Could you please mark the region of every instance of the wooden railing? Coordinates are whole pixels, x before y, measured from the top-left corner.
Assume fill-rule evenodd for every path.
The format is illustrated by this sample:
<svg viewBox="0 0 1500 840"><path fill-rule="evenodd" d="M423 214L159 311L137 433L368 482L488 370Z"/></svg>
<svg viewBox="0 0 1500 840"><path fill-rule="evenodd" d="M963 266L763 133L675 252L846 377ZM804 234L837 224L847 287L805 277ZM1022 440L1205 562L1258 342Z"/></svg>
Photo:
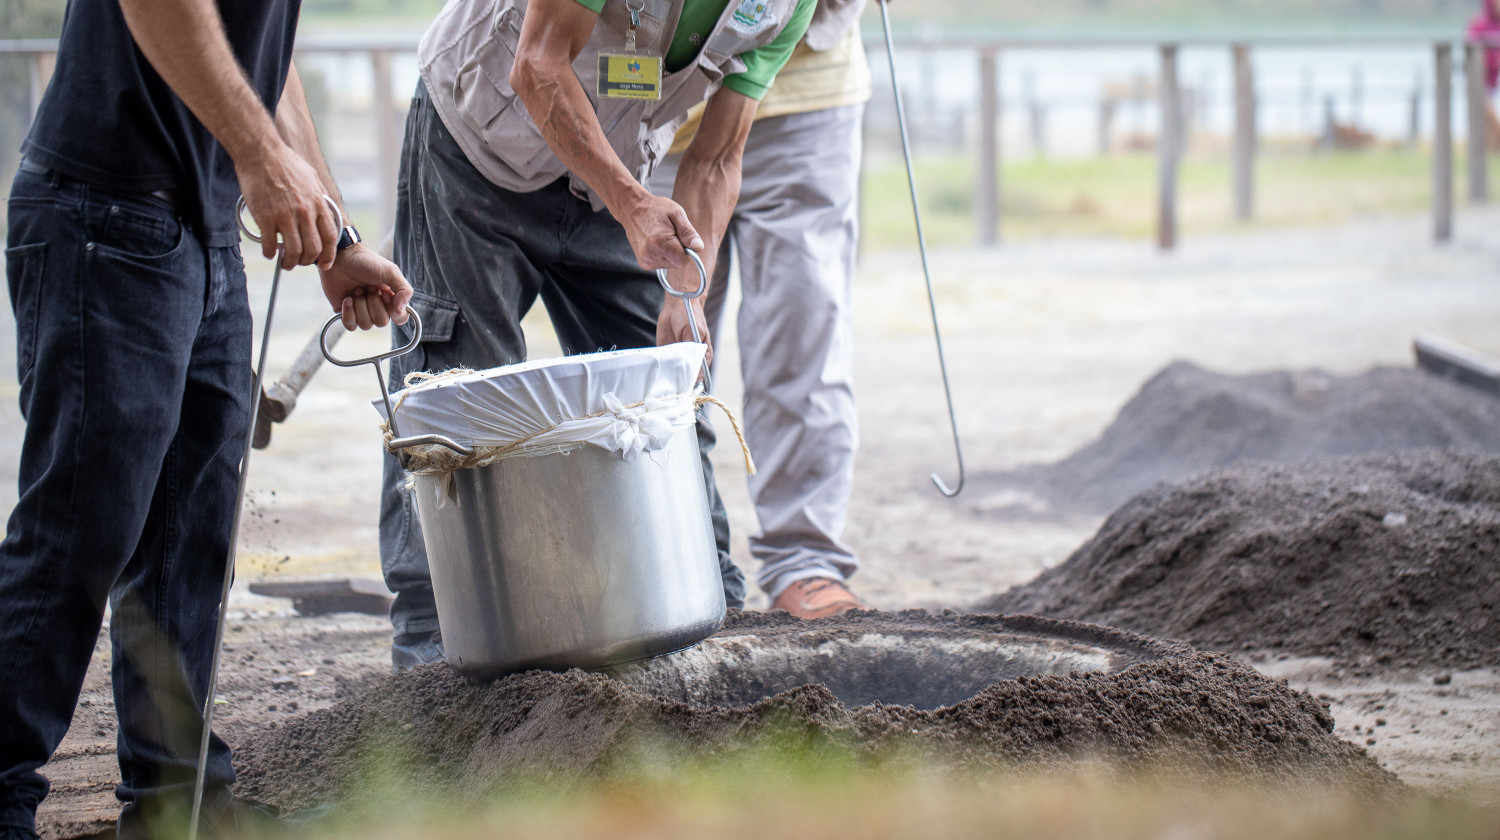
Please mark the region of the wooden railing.
<svg viewBox="0 0 1500 840"><path fill-rule="evenodd" d="M1483 67L1483 52L1500 46L1415 35L1381 35L1264 37L1249 41L1215 37L1188 37L1169 40L1121 38L941 40L905 39L897 42L898 50L964 50L976 53L979 78L980 141L975 211L980 243L993 245L1001 240L1001 205L998 70L1002 54L1046 50L1152 49L1158 54L1159 69L1157 90L1161 127L1156 137L1158 170L1156 244L1164 250L1173 249L1178 241L1178 173L1185 145L1184 116L1177 60L1183 47L1228 49L1233 70L1233 140L1231 146L1231 183L1234 216L1247 221L1254 217L1257 140L1257 96L1251 56L1256 49L1392 47L1430 46L1434 71L1432 199L1433 236L1439 242L1451 239L1454 207L1452 106L1455 46L1463 50L1468 122L1466 142L1469 201L1482 204L1488 200L1487 99Z"/></svg>
<svg viewBox="0 0 1500 840"><path fill-rule="evenodd" d="M1164 251L1175 247L1179 239L1178 209L1179 171L1185 147L1184 108L1178 68L1181 49L1227 49L1233 71L1232 207L1235 217L1247 221L1255 215L1255 173L1257 150L1257 90L1251 58L1254 51L1293 48L1430 47L1433 61L1432 190L1432 224L1434 240L1442 242L1452 237L1454 205L1453 77L1455 48L1461 51L1467 106L1466 161L1468 199L1474 204L1488 201L1487 100L1483 68L1483 50L1500 47L1424 35L1379 34L1375 35L1234 38L1220 37L1128 38L1058 37L962 39L900 38L896 45L901 52L962 51L975 55L979 77L978 181L974 204L979 242L994 245L1001 240L1002 201L999 66L1005 54L1049 50L1142 49L1156 52L1159 71L1156 96L1161 125L1156 137L1157 179L1156 244ZM401 114L393 99L392 56L416 51L416 35L403 38L303 38L298 45L299 54L368 54L374 76L375 132L379 177L379 223L388 231L394 219ZM56 42L49 40L0 40L0 54L22 54L30 60L30 93L33 112L55 64ZM884 51L883 43L871 42L869 51Z"/></svg>

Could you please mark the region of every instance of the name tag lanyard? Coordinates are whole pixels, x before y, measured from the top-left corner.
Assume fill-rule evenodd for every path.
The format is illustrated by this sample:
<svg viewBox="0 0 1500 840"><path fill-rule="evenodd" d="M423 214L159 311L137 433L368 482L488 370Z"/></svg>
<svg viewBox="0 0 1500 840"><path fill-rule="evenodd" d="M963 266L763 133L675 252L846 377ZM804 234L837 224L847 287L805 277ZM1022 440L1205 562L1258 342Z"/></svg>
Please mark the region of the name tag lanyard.
<svg viewBox="0 0 1500 840"><path fill-rule="evenodd" d="M637 49L636 32L646 0L623 0L630 17L630 24L626 33L624 50L600 50L598 54L597 95L602 98L657 100L661 99L663 57L650 50Z"/></svg>

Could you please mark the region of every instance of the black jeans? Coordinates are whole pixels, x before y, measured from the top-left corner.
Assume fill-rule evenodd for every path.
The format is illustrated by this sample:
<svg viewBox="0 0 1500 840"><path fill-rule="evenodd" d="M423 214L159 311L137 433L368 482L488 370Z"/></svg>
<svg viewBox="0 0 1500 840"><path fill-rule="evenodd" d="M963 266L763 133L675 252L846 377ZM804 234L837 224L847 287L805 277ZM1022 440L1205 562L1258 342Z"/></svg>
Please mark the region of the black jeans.
<svg viewBox="0 0 1500 840"><path fill-rule="evenodd" d="M243 267L237 248L207 248L167 203L148 196L103 191L57 175L27 171L23 166L10 195L7 276L17 327L20 404L27 423L20 464L19 497L0 547L0 827L30 827L49 783L38 773L66 732L109 603L122 798L125 824L156 807L175 808L190 800L219 599L251 392L251 323ZM216 738L211 747L207 778L217 806L234 777L228 747Z"/></svg>
<svg viewBox="0 0 1500 840"><path fill-rule="evenodd" d="M439 371L458 366L481 369L524 361L527 352L520 321L540 296L566 354L655 346L657 316L665 297L653 274L640 270L623 228L607 211L593 212L589 202L571 194L565 178L533 193L515 193L491 184L472 166L435 111L420 81L409 113L398 182L395 259L416 290L413 303L424 323L424 339L415 351L392 361L390 385L394 390L409 371ZM395 635L437 631L438 619L419 520L398 461L386 454L380 525L381 562L387 584L397 596L391 614ZM715 442L711 424L700 414L697 427L726 600L732 607L744 606L744 576L730 558L728 521L707 454ZM397 347L410 340L409 327L398 327L392 338Z"/></svg>

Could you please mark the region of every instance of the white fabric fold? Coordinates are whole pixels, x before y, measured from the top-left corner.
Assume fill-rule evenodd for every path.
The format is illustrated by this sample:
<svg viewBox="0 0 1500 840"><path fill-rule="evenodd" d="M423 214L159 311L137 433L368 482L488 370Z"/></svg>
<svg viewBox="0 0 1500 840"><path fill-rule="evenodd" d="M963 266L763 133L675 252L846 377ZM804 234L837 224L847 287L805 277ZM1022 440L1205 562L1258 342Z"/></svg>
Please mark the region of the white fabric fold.
<svg viewBox="0 0 1500 840"><path fill-rule="evenodd" d="M675 432L694 423L694 384L704 359L706 345L686 342L659 347L572 356L529 362L417 383L392 395L396 424L402 438L436 433L475 448L517 448L505 457L551 454L585 443L614 452L627 461L664 448ZM384 415L384 401L376 400L371 403Z"/></svg>

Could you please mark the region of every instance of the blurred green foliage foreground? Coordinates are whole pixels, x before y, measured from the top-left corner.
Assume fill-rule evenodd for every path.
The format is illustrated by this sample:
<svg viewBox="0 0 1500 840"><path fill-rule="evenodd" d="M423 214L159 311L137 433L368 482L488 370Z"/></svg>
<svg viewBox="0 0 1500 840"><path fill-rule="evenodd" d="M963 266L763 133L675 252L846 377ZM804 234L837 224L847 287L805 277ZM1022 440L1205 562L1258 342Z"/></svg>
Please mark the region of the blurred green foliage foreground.
<svg viewBox="0 0 1500 840"><path fill-rule="evenodd" d="M1185 781L1164 767L1161 773L1125 781L1105 768L1083 764L1065 775L958 774L898 760L874 765L832 751L812 751L785 744L751 755L737 754L733 764L706 758L691 766L668 766L647 756L586 781L561 783L544 778L480 801L457 802L435 793L414 791L379 771L366 778L367 792L384 789L384 795L362 796L358 810L336 809L306 829L311 838L465 838L496 836L542 840L664 838L910 840L1002 837L1086 840L1496 840L1500 837L1499 791L1472 791L1450 800L1414 792L1377 801L1352 791L1326 788L1267 788L1228 779Z"/></svg>

